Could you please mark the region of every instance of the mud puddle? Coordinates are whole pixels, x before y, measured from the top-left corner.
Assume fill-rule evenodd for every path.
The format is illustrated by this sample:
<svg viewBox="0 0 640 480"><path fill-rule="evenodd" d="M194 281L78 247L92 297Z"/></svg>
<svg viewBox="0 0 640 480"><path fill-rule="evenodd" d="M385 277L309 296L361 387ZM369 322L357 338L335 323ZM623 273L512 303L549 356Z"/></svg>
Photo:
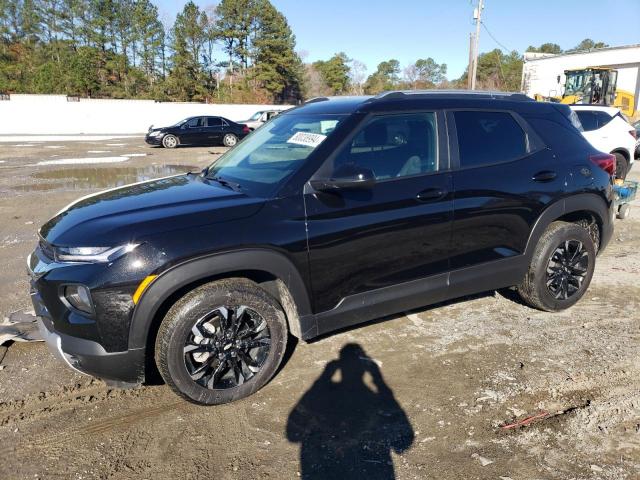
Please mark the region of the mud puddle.
<svg viewBox="0 0 640 480"><path fill-rule="evenodd" d="M31 178L36 179L38 183L13 186L11 190L26 192L32 192L54 190L76 190L117 187L137 182L149 180L160 177L186 173L190 171L200 171L199 167L188 165L150 165L142 167L90 167L68 168L34 173Z"/></svg>

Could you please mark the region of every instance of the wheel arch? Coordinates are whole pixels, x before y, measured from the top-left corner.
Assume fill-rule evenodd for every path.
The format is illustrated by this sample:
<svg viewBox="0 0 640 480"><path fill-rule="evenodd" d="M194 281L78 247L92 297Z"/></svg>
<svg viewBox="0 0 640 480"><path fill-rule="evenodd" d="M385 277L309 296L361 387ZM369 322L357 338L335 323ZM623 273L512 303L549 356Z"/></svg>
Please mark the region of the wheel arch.
<svg viewBox="0 0 640 480"><path fill-rule="evenodd" d="M290 331L294 336L300 337L300 316L311 314L311 305L306 285L300 273L289 259L284 254L268 249L246 249L238 251L215 254L188 260L170 268L158 276L147 288L134 309L129 332L129 349L146 348L149 344L149 338L173 303L188 291L202 284L221 279L234 277L245 278L254 281L275 297L281 304L286 315Z"/></svg>
<svg viewBox="0 0 640 480"><path fill-rule="evenodd" d="M626 149L621 147L614 149L609 153L614 154L618 153L622 155L628 163L629 163L631 159L630 156L630 152Z"/></svg>
<svg viewBox="0 0 640 480"><path fill-rule="evenodd" d="M600 237L601 245L605 240L603 236L605 223L611 220L608 217L609 208L605 200L597 194L593 193L585 193L564 198L555 202L546 208L537 220L530 234L525 251L526 259L531 259L536 246L543 233L552 222L557 221L566 221L574 223L591 216L596 222L600 231Z"/></svg>

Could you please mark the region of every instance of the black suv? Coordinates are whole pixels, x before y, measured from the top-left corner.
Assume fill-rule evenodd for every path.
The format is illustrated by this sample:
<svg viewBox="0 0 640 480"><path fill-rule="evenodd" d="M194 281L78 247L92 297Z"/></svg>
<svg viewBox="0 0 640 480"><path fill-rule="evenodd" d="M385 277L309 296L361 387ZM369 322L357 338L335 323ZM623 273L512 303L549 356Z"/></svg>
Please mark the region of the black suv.
<svg viewBox="0 0 640 480"><path fill-rule="evenodd" d="M538 309L556 311L570 307L584 295L592 277L597 251L603 249L612 235L612 179L615 158L594 150L576 128L575 118L566 105L534 102L520 94L437 92L392 92L373 97L318 98L274 118L205 170L121 187L80 199L65 208L40 229L40 242L28 261L32 279L32 297L44 336L55 353L73 368L121 385L140 384L156 367L173 390L192 402L214 405L242 398L258 390L273 376L282 360L289 335L305 340L372 319L474 293L515 286L525 302Z"/></svg>

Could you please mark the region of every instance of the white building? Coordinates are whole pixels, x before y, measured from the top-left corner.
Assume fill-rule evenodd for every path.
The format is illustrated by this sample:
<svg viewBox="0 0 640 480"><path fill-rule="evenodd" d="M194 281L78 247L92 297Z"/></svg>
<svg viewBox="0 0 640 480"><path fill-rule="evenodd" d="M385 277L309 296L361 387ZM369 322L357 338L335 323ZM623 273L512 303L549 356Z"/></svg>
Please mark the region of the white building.
<svg viewBox="0 0 640 480"><path fill-rule="evenodd" d="M640 45L628 45L630 46L612 47L582 52L562 54L551 54L526 52L524 56L524 63L522 77L522 92L532 97L536 94L547 96L562 96L565 79L564 71L588 67L606 67L618 69L617 89L626 90L635 96L635 109L640 110L639 104L640 100Z"/></svg>

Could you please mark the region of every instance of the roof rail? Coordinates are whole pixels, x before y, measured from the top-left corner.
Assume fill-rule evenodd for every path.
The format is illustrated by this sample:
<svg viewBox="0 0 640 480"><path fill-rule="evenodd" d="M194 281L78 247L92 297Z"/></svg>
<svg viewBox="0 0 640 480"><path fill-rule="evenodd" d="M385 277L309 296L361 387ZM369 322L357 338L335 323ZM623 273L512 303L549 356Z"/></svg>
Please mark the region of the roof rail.
<svg viewBox="0 0 640 480"><path fill-rule="evenodd" d="M407 98L411 96L435 96L454 95L471 96L486 97L494 99L506 99L518 101L535 101L522 93L496 91L466 90L456 89L433 89L431 90L406 90L390 91L382 92L369 100L373 102L383 100Z"/></svg>

